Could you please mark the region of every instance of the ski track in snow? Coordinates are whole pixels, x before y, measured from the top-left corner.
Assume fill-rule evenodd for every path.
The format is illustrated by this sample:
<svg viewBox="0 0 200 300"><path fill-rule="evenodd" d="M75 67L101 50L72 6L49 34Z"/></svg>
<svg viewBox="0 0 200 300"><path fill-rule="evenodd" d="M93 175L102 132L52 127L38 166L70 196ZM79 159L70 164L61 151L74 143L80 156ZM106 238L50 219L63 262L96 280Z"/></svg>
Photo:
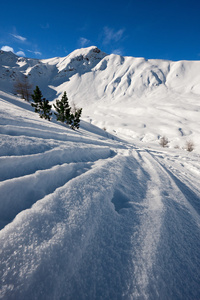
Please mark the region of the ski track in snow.
<svg viewBox="0 0 200 300"><path fill-rule="evenodd" d="M16 111L16 122L8 116L7 123L0 126L2 144L0 162L0 278L0 299L8 300L17 299L71 299L75 300L86 299L163 299L200 299L200 190L199 186L200 166L196 156L176 156L167 152L142 148L127 143L104 138L94 133L78 133L46 121L31 120L38 127L32 128L22 123ZM41 128L39 122L43 123Z"/></svg>

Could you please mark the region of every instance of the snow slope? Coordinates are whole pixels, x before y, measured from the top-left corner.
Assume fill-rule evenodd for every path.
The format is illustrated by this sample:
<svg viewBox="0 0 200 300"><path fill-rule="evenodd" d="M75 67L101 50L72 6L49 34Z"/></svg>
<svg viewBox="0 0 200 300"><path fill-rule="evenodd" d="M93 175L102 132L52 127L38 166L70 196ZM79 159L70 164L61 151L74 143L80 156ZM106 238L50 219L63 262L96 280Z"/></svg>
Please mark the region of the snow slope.
<svg viewBox="0 0 200 300"><path fill-rule="evenodd" d="M18 57L12 53L0 51L0 90L6 92L13 93L13 82L23 74L27 75L33 86L38 85L46 98L53 101L61 97L62 93L66 91L70 102L74 102L83 109L83 119L101 128L106 128L108 132L130 140L157 145L161 136L167 136L171 148L177 147L184 148L186 142L191 140L195 145L195 151L200 152L200 107L199 103L200 95L200 61L180 61L176 62L163 60L147 60L143 58L125 57L113 54L109 55L101 51L96 47L90 47L76 50L65 57L40 60Z"/></svg>
<svg viewBox="0 0 200 300"><path fill-rule="evenodd" d="M200 299L200 293L200 158L197 152L189 153L180 149L164 148L144 142L122 140L82 120L80 131L74 131L55 121L50 122L39 118L32 110L31 105L5 91L0 93L0 224L0 299L7 300L44 299L71 299L76 300L85 299L163 299ZM155 117L155 128L160 125ZM115 125L122 129L120 120ZM117 120L117 114L113 117Z"/></svg>

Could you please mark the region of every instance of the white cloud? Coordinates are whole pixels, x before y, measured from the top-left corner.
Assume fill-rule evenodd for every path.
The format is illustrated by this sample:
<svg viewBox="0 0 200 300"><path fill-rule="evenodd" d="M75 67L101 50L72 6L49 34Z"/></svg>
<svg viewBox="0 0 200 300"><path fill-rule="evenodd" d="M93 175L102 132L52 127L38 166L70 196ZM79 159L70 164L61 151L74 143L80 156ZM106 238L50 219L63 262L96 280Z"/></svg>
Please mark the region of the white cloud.
<svg viewBox="0 0 200 300"><path fill-rule="evenodd" d="M34 55L42 55L42 53L38 51L33 52L36 54Z"/></svg>
<svg viewBox="0 0 200 300"><path fill-rule="evenodd" d="M33 53L36 55L42 55L42 53L38 51L27 50L28 52Z"/></svg>
<svg viewBox="0 0 200 300"><path fill-rule="evenodd" d="M104 26L103 35L103 43L106 44L110 44L112 42L118 42L123 36L124 31L126 30L122 29L121 29L117 31L116 31L113 29L106 26L105 28Z"/></svg>
<svg viewBox="0 0 200 300"><path fill-rule="evenodd" d="M13 37L22 42L25 42L27 39L26 38L19 35L11 34Z"/></svg>
<svg viewBox="0 0 200 300"><path fill-rule="evenodd" d="M22 51L18 51L17 53L16 51L16 55L20 56L24 56L25 58L25 53Z"/></svg>
<svg viewBox="0 0 200 300"><path fill-rule="evenodd" d="M15 53L14 49L12 47L8 46L2 46L1 49L2 50L6 52L10 52L14 53L19 56L26 56L24 52L21 50Z"/></svg>
<svg viewBox="0 0 200 300"><path fill-rule="evenodd" d="M2 46L1 50L5 51L6 52L13 52L14 54L14 49L12 47L8 46Z"/></svg>
<svg viewBox="0 0 200 300"><path fill-rule="evenodd" d="M90 42L91 41L83 37L82 36L79 40L79 43L81 47L83 47L89 44Z"/></svg>

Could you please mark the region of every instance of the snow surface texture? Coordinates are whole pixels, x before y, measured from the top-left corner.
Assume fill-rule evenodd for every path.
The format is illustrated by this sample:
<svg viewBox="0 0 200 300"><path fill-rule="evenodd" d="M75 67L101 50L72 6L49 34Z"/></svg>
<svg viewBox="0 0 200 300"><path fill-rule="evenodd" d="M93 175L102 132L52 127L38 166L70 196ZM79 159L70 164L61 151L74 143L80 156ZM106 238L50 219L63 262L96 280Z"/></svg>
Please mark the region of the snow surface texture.
<svg viewBox="0 0 200 300"><path fill-rule="evenodd" d="M75 132L60 124L39 119L37 115L24 107L24 102L16 97L2 93L0 101L1 124L0 191L0 276L1 280L0 299L7 299L163 299L198 299L200 294L200 253L200 190L199 186L200 174L199 155L194 153L187 154L181 150L141 148L125 142L117 140L92 125L82 122L80 132Z"/></svg>
<svg viewBox="0 0 200 300"><path fill-rule="evenodd" d="M200 104L200 61L181 61L175 62L163 60L147 60L143 58L124 57L112 54L108 55L95 47L76 50L65 57L40 60L19 57L10 52L0 51L0 90L12 93L15 80L23 74L27 75L33 86L38 85L46 99L54 101L66 91L70 102L75 102L78 106L83 108L83 119L122 138L141 141L141 143L158 144L160 137L165 136L169 139L169 147L185 148L186 142L192 141L195 145L194 150L200 152Z"/></svg>
<svg viewBox="0 0 200 300"><path fill-rule="evenodd" d="M151 145L147 137L141 143L140 139L126 137L129 141L121 140L116 136L102 130L89 123L82 121L80 131L74 131L54 120L50 122L39 118L30 105L7 91L5 79L4 91L0 92L0 255L0 299L6 300L59 299L87 300L102 299L146 299L155 300L200 299L200 158L197 147L191 154L182 149L162 148L154 140ZM176 124L179 117L184 126L184 130L198 136L198 129L194 126L189 129L190 120L194 121L199 108L194 94L186 106L186 91L182 99L179 91L174 105L180 106L176 114L171 106L172 102L165 102L164 109L167 116L171 110L170 124L165 123L167 133L171 132L171 123ZM118 97L112 111L101 99L95 107L99 114L99 122L108 124L112 121L122 134L129 125L133 126L135 121L130 118L130 124L121 124L120 110L123 106ZM159 98L157 94L153 103L152 96L143 96L144 105L138 97L138 117L141 107L151 112L155 130L159 130L161 120L155 113ZM97 59L101 66L98 72L105 70L110 58L91 47L87 52L93 55L91 61L92 69L97 68ZM40 63L49 65L52 70L58 67L63 71L64 59L57 58ZM97 76L96 72L91 71L86 58L85 71L79 77ZM26 63L34 66L34 61L23 58L19 67L27 70ZM12 67L16 67L16 55L7 53L12 59L7 61ZM84 50L77 50L71 57L75 57ZM143 128L138 126L138 136L141 136ZM130 109L129 99L123 110ZM141 122L147 123L141 113ZM188 113L188 118L186 123L184 113ZM74 65L79 64L79 60L75 60ZM156 94L156 89L148 92ZM133 107L131 113L137 115ZM111 56L116 59L123 59L117 56Z"/></svg>

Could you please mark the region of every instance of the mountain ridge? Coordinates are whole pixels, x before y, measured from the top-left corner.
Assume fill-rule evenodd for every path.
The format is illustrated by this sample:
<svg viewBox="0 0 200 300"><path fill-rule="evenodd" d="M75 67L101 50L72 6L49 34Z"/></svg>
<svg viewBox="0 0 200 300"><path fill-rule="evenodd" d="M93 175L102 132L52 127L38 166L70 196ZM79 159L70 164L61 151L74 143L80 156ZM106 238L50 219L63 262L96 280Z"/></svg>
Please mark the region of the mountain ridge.
<svg viewBox="0 0 200 300"><path fill-rule="evenodd" d="M197 140L199 134L197 112L199 112L200 80L200 61L179 61L175 62L166 60L138 58L113 54L108 55L100 50L95 46L77 49L65 57L39 60L19 57L12 53L0 52L0 90L6 92L13 93L13 86L16 79L24 75L28 76L30 82L33 86L38 85L46 98L53 102L66 91L70 102L74 102L83 109L83 119L92 123L113 133L142 141L157 142L160 136L168 135L174 147L177 140L183 145L187 138ZM154 124L154 118L158 118L159 128Z"/></svg>
<svg viewBox="0 0 200 300"><path fill-rule="evenodd" d="M192 91L200 95L200 74L194 70L198 64L200 67L200 61L189 61L185 60L181 61L177 61L154 59L137 58L129 56L122 56L114 54L109 55L101 51L95 46L90 46L92 47L78 49L63 57L56 57L48 59L35 59L20 57L13 53L1 50L0 55L1 68L0 71L0 79L1 89L7 92L12 92L12 90L7 88L3 89L2 81L8 80L15 81L17 77L23 74L28 76L31 83L33 84L43 76L46 76L46 80L55 88L59 95L59 86L76 74L83 75L87 72L92 72L105 71L109 66L111 75L113 70L112 70L110 65L114 64L115 68L112 82L108 82L113 86L113 90L116 90L116 85L120 87L125 82L122 82L122 77L125 76L127 87L128 89L133 80L133 92L141 90L143 93L146 88L150 88L158 86L162 84L167 86L167 88L175 88L180 80L184 79L192 75L197 79L188 86L186 91ZM129 97L134 96L135 95L129 91ZM50 100L54 100L51 95ZM48 68L50 72L46 72ZM103 90L107 91L107 87Z"/></svg>

